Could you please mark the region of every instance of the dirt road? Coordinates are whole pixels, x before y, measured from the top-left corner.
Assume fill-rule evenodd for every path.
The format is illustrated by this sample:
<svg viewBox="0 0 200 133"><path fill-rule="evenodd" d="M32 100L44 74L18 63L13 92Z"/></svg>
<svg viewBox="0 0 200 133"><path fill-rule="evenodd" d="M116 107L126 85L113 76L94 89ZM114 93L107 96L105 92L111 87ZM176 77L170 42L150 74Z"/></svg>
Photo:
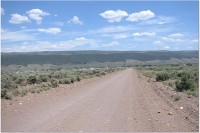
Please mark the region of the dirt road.
<svg viewBox="0 0 200 133"><path fill-rule="evenodd" d="M24 97L20 97L12 102L2 101L2 131L76 131L80 132L89 131L167 131L198 131L198 127L186 119L176 110L167 104L163 98L159 96L154 92L153 88L149 87L147 82L141 80L136 70L130 69L113 73L112 73L100 78L93 79L87 82L74 84L73 87L64 85L57 89L44 92L40 94L30 94Z"/></svg>

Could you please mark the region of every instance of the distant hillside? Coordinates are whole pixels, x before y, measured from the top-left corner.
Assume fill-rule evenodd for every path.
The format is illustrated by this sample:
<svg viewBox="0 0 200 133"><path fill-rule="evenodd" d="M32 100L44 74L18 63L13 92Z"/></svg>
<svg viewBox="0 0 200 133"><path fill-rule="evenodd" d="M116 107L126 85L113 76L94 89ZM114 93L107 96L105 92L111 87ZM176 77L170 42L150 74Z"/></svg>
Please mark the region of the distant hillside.
<svg viewBox="0 0 200 133"><path fill-rule="evenodd" d="M29 64L37 64L41 65L46 64L60 65L67 64L83 64L94 63L120 62L124 62L124 63L128 60L133 60L146 62L147 61L161 60L161 61L173 59L190 59L199 58L198 55L198 51L51 51L46 51L44 52L33 52L21 53L23 52L17 53L1 53L1 60L2 65L6 66L11 65L22 65L26 66Z"/></svg>

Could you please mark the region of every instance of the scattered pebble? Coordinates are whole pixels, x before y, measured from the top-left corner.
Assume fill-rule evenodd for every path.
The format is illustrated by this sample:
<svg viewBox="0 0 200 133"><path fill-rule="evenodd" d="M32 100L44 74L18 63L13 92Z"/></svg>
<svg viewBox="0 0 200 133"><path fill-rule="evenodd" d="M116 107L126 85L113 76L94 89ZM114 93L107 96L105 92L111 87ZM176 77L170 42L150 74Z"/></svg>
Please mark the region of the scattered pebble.
<svg viewBox="0 0 200 133"><path fill-rule="evenodd" d="M14 111L17 112L17 110Z"/></svg>
<svg viewBox="0 0 200 133"><path fill-rule="evenodd" d="M173 115L173 113L171 112L169 112L168 115Z"/></svg>
<svg viewBox="0 0 200 133"><path fill-rule="evenodd" d="M19 105L20 105L24 104L20 102Z"/></svg>
<svg viewBox="0 0 200 133"><path fill-rule="evenodd" d="M147 120L150 121L150 119Z"/></svg>
<svg viewBox="0 0 200 133"><path fill-rule="evenodd" d="M183 108L181 105L180 109L182 110Z"/></svg>
<svg viewBox="0 0 200 133"><path fill-rule="evenodd" d="M161 113L159 110L157 113Z"/></svg>

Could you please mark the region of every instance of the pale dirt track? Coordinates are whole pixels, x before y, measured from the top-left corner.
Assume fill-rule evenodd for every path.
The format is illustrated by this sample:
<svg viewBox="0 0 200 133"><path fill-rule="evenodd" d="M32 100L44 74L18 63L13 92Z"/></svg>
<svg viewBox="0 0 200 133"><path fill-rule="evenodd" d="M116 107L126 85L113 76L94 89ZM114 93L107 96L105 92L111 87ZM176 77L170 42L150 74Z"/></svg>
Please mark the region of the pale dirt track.
<svg viewBox="0 0 200 133"><path fill-rule="evenodd" d="M2 102L2 131L84 131L124 131L122 132L131 131L198 131L198 127L187 120L179 113L165 102L162 97L158 96L151 87L147 86L146 82L139 78L137 71L132 69L129 69L109 74L103 77L94 79L85 83L79 84L72 88L63 86L57 90L52 90L38 94L30 94L17 100L13 100L12 105L9 105L8 102ZM173 113L172 115L168 115L169 111Z"/></svg>

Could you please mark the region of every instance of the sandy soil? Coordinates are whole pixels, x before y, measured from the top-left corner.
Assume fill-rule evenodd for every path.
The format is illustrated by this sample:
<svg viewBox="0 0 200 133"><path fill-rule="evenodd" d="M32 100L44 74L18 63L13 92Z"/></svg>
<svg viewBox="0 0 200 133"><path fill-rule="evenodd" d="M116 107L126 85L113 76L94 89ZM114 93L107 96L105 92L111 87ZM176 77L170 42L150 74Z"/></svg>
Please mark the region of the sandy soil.
<svg viewBox="0 0 200 133"><path fill-rule="evenodd" d="M198 131L198 102L191 97L186 100L182 99L176 102L170 99L172 99L165 90L168 90L170 95L175 92L165 88L161 85L145 79L136 70L130 69L125 70L109 74L99 78L88 79L71 85L62 85L58 88L43 92L39 94L29 94L23 97L18 97L12 100L13 101L2 100L2 131L76 131L80 132L89 131L124 131L122 132L131 131L177 131ZM191 105L186 103L191 100Z"/></svg>

